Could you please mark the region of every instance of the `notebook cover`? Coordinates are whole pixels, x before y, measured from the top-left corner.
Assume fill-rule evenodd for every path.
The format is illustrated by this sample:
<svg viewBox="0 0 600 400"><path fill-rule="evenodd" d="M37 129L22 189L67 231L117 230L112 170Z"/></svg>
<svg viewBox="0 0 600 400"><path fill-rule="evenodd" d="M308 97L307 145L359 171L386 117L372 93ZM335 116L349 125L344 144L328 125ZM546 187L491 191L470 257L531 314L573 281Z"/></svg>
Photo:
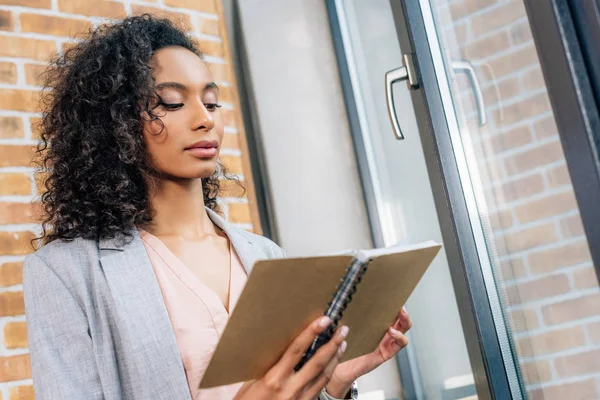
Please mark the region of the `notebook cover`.
<svg viewBox="0 0 600 400"><path fill-rule="evenodd" d="M327 256L323 257L295 258L258 261L255 265L214 353L200 385L201 389L260 378L276 363L294 338L324 311L351 260L352 256ZM373 352L412 292L441 247L437 244L432 244L424 248L380 256L372 261L340 323L350 326L347 349L343 357L343 361Z"/></svg>

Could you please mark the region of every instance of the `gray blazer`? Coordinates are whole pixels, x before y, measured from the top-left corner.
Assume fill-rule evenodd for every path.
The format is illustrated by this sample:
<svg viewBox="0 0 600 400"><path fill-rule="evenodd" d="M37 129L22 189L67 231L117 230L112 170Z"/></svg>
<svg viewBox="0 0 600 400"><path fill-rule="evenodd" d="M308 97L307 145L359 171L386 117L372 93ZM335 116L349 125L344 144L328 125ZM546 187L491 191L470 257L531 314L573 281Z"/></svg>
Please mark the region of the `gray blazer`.
<svg viewBox="0 0 600 400"><path fill-rule="evenodd" d="M135 229L133 241L123 245L114 240L98 241L79 239L69 242L55 241L29 255L24 261L24 291L32 372L36 399L93 400L167 399L171 400L190 399L188 384L173 330L159 286L141 239ZM269 240L230 225L209 209L209 216L229 237L248 273L256 260L284 256L282 249Z"/></svg>

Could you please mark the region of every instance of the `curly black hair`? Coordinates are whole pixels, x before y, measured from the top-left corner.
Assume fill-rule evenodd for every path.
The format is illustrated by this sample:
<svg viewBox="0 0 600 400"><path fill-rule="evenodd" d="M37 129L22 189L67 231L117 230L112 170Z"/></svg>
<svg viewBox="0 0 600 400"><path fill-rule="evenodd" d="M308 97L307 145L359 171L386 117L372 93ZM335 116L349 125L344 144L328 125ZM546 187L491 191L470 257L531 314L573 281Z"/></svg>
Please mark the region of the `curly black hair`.
<svg viewBox="0 0 600 400"><path fill-rule="evenodd" d="M142 135L143 115L149 115L151 119L160 119L153 112L156 96L150 63L152 55L161 48L177 46L187 49L203 58L195 41L173 22L146 14L127 18L113 24L101 26L88 32L84 38L61 55L54 57L43 75L45 88L42 98L43 117L40 124L41 141L38 146L38 171L45 175L45 191L41 197L43 209L41 244L45 244L57 239L70 240L79 237L91 239L111 238L122 235L129 236L128 231L136 225L143 226L152 220L145 177L153 172ZM203 193L206 206L216 211L221 177L235 180L220 165L211 177L203 179Z"/></svg>

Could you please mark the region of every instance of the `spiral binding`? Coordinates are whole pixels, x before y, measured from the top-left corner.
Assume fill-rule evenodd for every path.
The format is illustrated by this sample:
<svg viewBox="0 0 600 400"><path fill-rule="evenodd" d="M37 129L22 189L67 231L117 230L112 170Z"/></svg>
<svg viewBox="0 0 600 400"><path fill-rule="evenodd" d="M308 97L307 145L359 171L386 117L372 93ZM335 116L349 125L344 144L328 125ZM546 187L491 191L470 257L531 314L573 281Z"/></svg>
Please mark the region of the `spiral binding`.
<svg viewBox="0 0 600 400"><path fill-rule="evenodd" d="M316 353L319 348L331 339L348 305L352 300L353 295L356 293L357 287L366 272L370 261L362 261L354 258L348 267L329 303L326 310L323 315L329 317L332 322L322 333L318 335L304 355L300 362L296 365L295 370L297 371Z"/></svg>

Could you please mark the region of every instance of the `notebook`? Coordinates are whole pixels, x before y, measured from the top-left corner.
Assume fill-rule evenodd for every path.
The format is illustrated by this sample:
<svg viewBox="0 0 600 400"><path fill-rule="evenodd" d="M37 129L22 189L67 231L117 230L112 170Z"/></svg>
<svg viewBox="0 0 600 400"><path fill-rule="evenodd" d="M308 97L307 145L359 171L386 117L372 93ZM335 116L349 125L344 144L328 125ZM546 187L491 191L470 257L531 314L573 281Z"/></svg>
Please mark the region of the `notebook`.
<svg viewBox="0 0 600 400"><path fill-rule="evenodd" d="M261 378L277 362L294 338L319 316L325 314L330 316L336 325L349 325L350 332L347 338L347 348L342 358L342 362L374 351L421 278L441 248L438 243L430 241L414 245L355 251L351 253L324 256L261 260L256 262L219 341L200 384L200 388L208 388Z"/></svg>

